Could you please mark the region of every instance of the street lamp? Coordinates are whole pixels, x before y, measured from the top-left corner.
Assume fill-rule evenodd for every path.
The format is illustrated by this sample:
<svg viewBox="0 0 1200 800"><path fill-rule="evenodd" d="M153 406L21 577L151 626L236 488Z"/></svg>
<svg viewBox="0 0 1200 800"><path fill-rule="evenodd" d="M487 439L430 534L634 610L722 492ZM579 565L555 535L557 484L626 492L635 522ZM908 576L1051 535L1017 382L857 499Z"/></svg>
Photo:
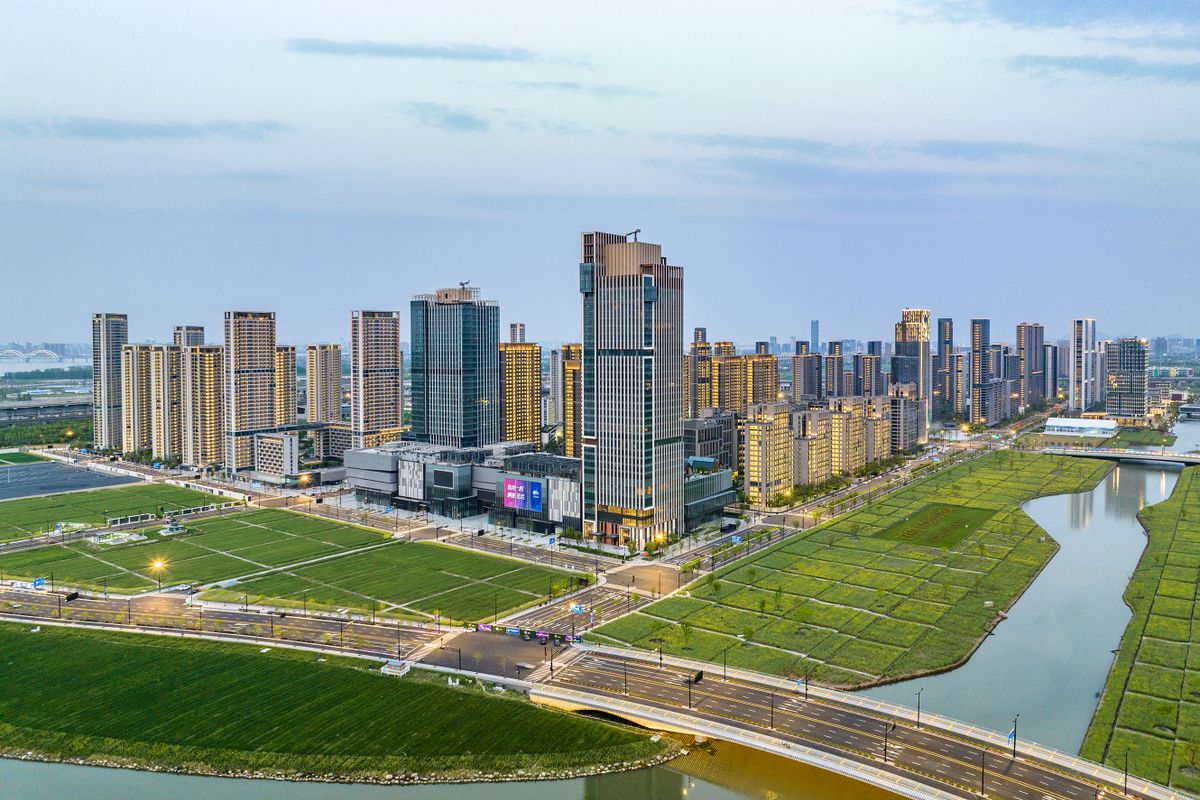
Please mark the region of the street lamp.
<svg viewBox="0 0 1200 800"><path fill-rule="evenodd" d="M156 573L158 591L161 591L162 587L161 576L161 572L167 565L165 561L161 560L157 560L151 563L152 570Z"/></svg>
<svg viewBox="0 0 1200 800"><path fill-rule="evenodd" d="M916 717L916 726L919 731L921 727L920 715L921 709L921 696L923 692L923 686L915 693L917 698Z"/></svg>

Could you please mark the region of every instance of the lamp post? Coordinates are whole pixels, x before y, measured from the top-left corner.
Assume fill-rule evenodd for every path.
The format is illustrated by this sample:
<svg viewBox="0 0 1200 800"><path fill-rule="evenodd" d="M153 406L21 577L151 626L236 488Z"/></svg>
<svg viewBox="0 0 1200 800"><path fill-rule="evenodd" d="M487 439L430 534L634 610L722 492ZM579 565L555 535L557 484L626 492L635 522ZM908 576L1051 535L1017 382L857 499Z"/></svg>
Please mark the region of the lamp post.
<svg viewBox="0 0 1200 800"><path fill-rule="evenodd" d="M623 671L624 694L628 696L628 657L622 659Z"/></svg>
<svg viewBox="0 0 1200 800"><path fill-rule="evenodd" d="M158 591L161 592L162 588L161 576L161 572L166 565L165 561L157 560L150 565L156 574Z"/></svg>
<svg viewBox="0 0 1200 800"><path fill-rule="evenodd" d="M1123 793L1128 796L1129 760L1129 748L1126 748L1124 759L1124 772Z"/></svg>
<svg viewBox="0 0 1200 800"><path fill-rule="evenodd" d="M919 731L921 727L921 720L920 716L921 712L921 696L923 692L923 686L915 693L917 698L916 715L916 726Z"/></svg>
<svg viewBox="0 0 1200 800"><path fill-rule="evenodd" d="M1019 712L1014 718L1013 722L1012 737L1012 757L1015 761L1016 756L1017 742L1017 722L1019 718Z"/></svg>

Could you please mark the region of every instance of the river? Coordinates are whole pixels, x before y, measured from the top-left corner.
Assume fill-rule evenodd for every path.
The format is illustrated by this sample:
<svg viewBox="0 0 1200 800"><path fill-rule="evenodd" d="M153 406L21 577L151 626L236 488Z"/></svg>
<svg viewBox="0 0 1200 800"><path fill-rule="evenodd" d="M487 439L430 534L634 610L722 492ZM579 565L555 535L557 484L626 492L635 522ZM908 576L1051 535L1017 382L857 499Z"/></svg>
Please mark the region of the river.
<svg viewBox="0 0 1200 800"><path fill-rule="evenodd" d="M1020 712L1020 735L1074 754L1078 749L1130 614L1120 597L1146 542L1136 512L1169 496L1179 471L1151 465L1120 464L1091 492L1042 498L1026 503L1025 510L1062 545L1060 551L967 664L951 673L866 690L872 696L912 706L921 687L923 709L1005 732ZM725 743L716 743L662 766L633 772L556 782L397 787L290 783L183 776L0 759L0 783L6 795L35 800L84 795L93 800L174 800L178 797L215 800L233 796L255 800L629 800L654 800L686 797L690 800L733 800L740 798L823 800L850 797L863 800L881 800L895 796L827 772ZM1200 421L1184 421L1176 427L1178 452L1200 448Z"/></svg>
<svg viewBox="0 0 1200 800"><path fill-rule="evenodd" d="M1168 498L1178 477L1179 468L1126 462L1117 466L1093 491L1039 498L1024 504L1025 511L1062 546L1060 550L967 664L949 673L865 690L871 696L912 707L916 702L915 692L922 689L921 708L1005 733L1018 713L1018 735L1068 753L1077 753L1112 663L1113 655L1131 615L1121 596L1146 544L1145 532L1136 518L1138 510ZM1200 420L1183 420L1176 425L1177 442L1169 450L1183 452L1200 448Z"/></svg>

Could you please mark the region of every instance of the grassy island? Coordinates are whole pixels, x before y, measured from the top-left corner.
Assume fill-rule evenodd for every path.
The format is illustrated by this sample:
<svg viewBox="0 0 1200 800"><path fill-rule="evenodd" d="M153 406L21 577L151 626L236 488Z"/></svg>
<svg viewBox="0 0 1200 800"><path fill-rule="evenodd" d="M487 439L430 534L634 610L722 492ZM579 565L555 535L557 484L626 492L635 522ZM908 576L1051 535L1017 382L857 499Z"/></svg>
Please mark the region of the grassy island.
<svg viewBox="0 0 1200 800"><path fill-rule="evenodd" d="M1200 468L1186 468L1168 499L1144 509L1139 516L1148 533L1148 543L1124 596L1133 613L1081 750L1083 757L1123 769L1127 752L1131 772L1147 779L1194 793L1200 792L1200 636L1197 571L1200 567Z"/></svg>

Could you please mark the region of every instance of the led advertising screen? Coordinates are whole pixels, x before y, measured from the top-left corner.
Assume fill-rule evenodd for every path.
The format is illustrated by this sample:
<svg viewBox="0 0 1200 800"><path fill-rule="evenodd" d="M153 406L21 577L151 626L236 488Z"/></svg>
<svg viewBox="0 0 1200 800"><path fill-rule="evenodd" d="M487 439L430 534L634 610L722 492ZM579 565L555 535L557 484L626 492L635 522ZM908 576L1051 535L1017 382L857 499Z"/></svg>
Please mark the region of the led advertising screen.
<svg viewBox="0 0 1200 800"><path fill-rule="evenodd" d="M540 482L511 478L504 478L503 492L504 496L503 505L507 508L542 512L542 487Z"/></svg>

